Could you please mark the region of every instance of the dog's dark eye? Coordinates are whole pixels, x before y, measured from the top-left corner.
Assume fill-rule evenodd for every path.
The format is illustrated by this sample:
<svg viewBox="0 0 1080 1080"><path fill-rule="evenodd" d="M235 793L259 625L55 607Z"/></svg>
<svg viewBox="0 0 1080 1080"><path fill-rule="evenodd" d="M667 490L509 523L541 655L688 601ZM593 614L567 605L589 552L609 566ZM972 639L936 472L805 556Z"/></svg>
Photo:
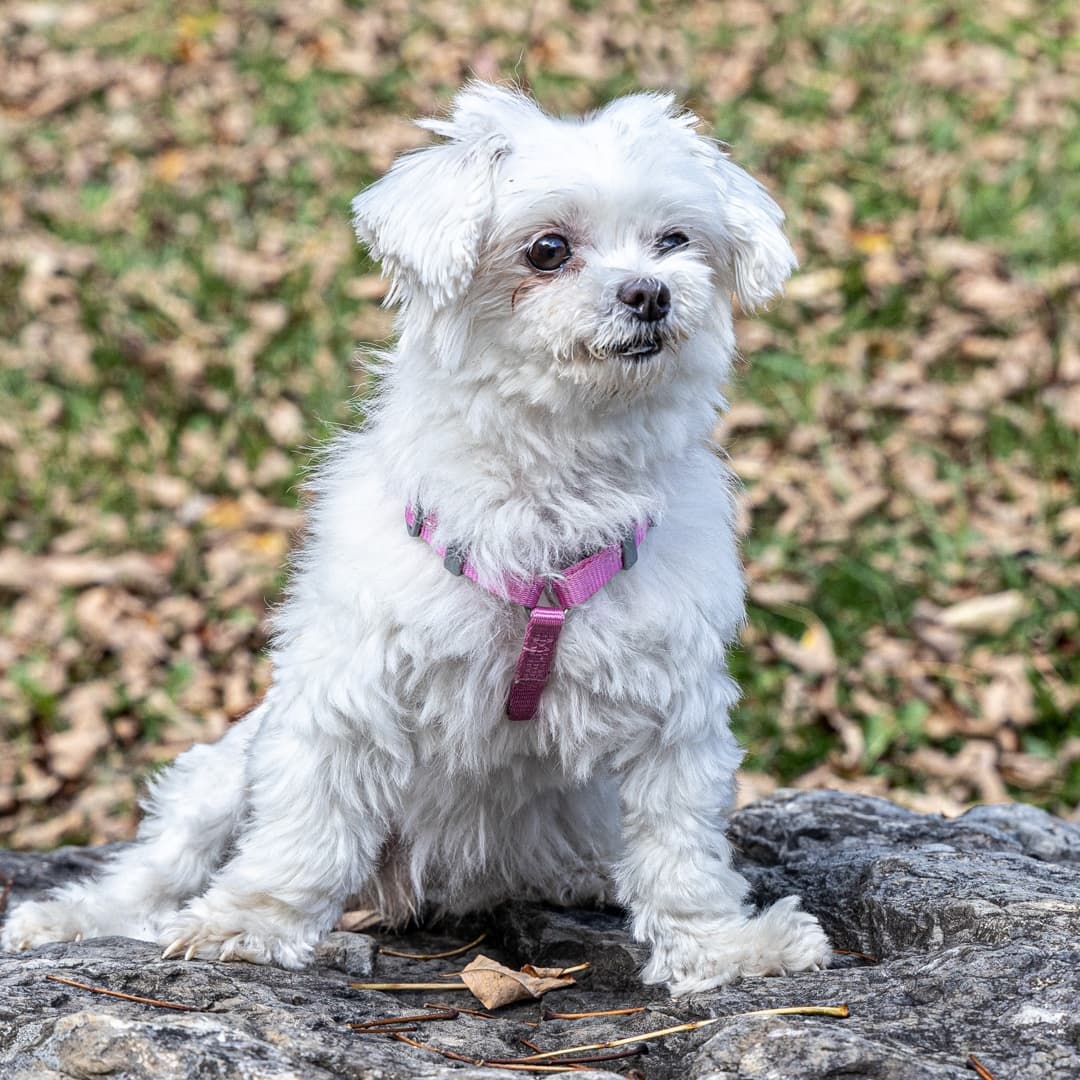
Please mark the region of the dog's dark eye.
<svg viewBox="0 0 1080 1080"><path fill-rule="evenodd" d="M567 261L571 254L568 242L562 235L552 233L539 237L527 251L527 259L536 270L551 271L557 269Z"/></svg>
<svg viewBox="0 0 1080 1080"><path fill-rule="evenodd" d="M689 239L687 235L680 231L673 231L662 236L657 242L657 249L663 253L669 252L685 246L689 243Z"/></svg>

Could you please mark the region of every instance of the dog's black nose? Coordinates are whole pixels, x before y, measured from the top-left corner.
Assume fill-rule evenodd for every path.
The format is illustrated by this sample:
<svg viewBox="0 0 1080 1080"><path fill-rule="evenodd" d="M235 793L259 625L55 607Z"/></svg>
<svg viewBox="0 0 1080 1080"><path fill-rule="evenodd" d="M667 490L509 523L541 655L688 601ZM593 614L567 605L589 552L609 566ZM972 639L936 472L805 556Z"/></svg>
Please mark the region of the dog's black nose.
<svg viewBox="0 0 1080 1080"><path fill-rule="evenodd" d="M665 317L670 311L670 291L664 283L654 278L643 277L629 280L622 283L617 292L617 299L631 309L639 320L646 322L655 322Z"/></svg>

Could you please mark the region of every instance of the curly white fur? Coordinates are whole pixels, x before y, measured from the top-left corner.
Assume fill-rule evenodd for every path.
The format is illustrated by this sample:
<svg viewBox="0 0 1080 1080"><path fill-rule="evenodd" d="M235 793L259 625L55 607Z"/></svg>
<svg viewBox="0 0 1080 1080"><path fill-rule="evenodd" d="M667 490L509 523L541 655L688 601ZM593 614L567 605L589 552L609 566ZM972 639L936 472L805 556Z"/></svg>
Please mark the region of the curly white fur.
<svg viewBox="0 0 1080 1080"><path fill-rule="evenodd" d="M216 745L191 749L153 787L137 842L99 876L13 910L2 933L5 947L22 949L50 940L117 933L157 939L169 954L302 966L350 897L362 896L395 920L424 909L460 913L515 896L579 903L601 898L612 878L638 938L653 946L644 978L689 993L745 975L796 971L826 964L830 950L818 923L789 897L757 916L745 904L746 881L733 870L724 828L740 754L726 722L738 692L725 667L725 651L743 620L743 587L732 522L732 480L709 440L734 348L730 295L749 309L778 294L795 263L776 203L663 95L632 95L582 119L551 119L523 94L476 83L459 93L449 119L425 123L445 141L406 156L354 202L356 229L390 273L401 309L398 346L384 358L380 390L363 429L339 439L313 484L318 496L287 600L275 618L274 682L263 703ZM527 614L446 570L427 545L406 535L401 512L411 499L439 512L439 540L464 546L485 581L510 573L552 575L648 516L656 522L634 566L569 615L536 719L512 724L504 705ZM646 327L616 296L621 283L642 275L668 286L671 311ZM535 271L523 254L538 235L564 235L572 258L556 272ZM629 349L647 333L660 351L642 360ZM674 232L689 240L664 250L657 241Z"/></svg>

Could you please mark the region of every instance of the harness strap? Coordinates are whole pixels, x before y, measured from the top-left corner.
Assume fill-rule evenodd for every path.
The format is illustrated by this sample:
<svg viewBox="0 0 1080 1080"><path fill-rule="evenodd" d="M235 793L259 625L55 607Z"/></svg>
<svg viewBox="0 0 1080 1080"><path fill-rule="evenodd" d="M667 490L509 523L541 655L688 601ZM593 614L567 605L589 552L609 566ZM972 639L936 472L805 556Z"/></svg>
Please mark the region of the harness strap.
<svg viewBox="0 0 1080 1080"><path fill-rule="evenodd" d="M562 570L558 576L521 580L508 575L497 585L481 584L491 594L528 608L530 614L508 699L507 714L513 721L528 720L535 715L553 664L558 640L568 609L583 603L593 596L621 570L629 570L637 560L637 551L651 524L637 523L623 541L602 549ZM479 577L466 552L437 545L432 541L438 525L437 516L410 505L405 508L405 522L409 535L424 540L441 556L447 569L456 576L464 576L480 585ZM560 606L540 606L538 601L548 587Z"/></svg>
<svg viewBox="0 0 1080 1080"><path fill-rule="evenodd" d="M530 611L528 623L510 689L506 714L513 721L529 720L535 715L544 688L548 680L555 655L558 640L567 612L561 608L537 606Z"/></svg>

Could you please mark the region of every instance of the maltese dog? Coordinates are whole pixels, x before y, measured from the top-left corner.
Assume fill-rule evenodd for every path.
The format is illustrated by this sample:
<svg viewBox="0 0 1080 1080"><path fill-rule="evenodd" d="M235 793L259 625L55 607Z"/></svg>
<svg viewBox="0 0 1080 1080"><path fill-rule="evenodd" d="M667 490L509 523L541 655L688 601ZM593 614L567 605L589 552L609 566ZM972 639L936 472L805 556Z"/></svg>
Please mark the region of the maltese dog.
<svg viewBox="0 0 1080 1080"><path fill-rule="evenodd" d="M8 949L113 933L158 941L167 955L304 967L349 900L377 908L390 924L424 913L463 914L513 897L579 905L614 896L629 912L632 935L652 948L643 978L683 995L749 976L822 968L831 952L819 923L790 896L755 914L724 834L740 752L727 723L738 694L724 658L744 619L743 584L734 531L733 479L710 440L734 350L732 295L747 312L776 297L796 263L777 204L664 94L629 95L583 118L553 119L521 92L476 83L459 92L448 118L420 122L442 141L404 155L353 203L355 230L386 270L399 311L397 346L385 356L364 426L334 444L312 485L317 496L287 598L274 619L273 684L260 705L215 744L191 748L153 785L136 843L115 856L98 879L66 886L11 911L1 940Z"/></svg>

